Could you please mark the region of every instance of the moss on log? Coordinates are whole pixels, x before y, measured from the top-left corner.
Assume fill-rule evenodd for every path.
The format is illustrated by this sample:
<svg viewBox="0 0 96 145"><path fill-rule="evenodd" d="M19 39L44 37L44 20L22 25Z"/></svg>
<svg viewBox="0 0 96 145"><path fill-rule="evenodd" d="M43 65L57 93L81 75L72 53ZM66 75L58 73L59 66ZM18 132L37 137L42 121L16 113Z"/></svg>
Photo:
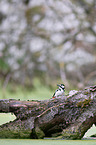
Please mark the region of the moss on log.
<svg viewBox="0 0 96 145"><path fill-rule="evenodd" d="M41 101L31 101L33 100L28 101L12 100L14 99L4 100L0 100L0 113L7 113L11 112L15 114L16 118L15 120L6 124L1 125L0 128L0 138L36 138L53 137L53 136L57 137L61 139L81 139L89 128L94 124L96 124L96 86L92 86L90 87L85 89L81 91L79 91L72 95L69 95L69 94L64 97L59 97L56 99L52 99Z"/></svg>

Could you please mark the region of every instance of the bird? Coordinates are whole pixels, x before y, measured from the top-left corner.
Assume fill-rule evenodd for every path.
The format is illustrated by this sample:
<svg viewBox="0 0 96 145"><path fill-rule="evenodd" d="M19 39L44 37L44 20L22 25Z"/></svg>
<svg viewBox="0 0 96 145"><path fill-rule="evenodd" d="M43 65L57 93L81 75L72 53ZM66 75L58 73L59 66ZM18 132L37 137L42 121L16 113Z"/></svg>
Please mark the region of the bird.
<svg viewBox="0 0 96 145"><path fill-rule="evenodd" d="M59 86L59 89L56 90L52 97L52 99L56 98L60 96L64 96L65 89L65 85L63 84L58 85L57 83L57 86Z"/></svg>

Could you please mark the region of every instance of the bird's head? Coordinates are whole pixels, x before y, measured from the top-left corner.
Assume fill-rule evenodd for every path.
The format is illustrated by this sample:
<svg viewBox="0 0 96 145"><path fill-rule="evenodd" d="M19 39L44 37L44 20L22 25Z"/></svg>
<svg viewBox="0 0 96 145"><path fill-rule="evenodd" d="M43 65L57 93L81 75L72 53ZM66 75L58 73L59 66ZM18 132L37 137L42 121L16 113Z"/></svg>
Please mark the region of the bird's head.
<svg viewBox="0 0 96 145"><path fill-rule="evenodd" d="M63 84L58 85L57 83L57 87L58 86L64 90L65 90L65 85Z"/></svg>

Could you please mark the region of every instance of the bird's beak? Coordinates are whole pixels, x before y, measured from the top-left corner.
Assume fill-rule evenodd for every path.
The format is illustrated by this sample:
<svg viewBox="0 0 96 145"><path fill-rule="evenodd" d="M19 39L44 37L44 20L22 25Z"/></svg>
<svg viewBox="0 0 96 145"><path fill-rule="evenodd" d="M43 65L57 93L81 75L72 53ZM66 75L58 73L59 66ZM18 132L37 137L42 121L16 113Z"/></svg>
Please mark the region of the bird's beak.
<svg viewBox="0 0 96 145"><path fill-rule="evenodd" d="M57 84L57 86L61 87L60 86L60 85Z"/></svg>

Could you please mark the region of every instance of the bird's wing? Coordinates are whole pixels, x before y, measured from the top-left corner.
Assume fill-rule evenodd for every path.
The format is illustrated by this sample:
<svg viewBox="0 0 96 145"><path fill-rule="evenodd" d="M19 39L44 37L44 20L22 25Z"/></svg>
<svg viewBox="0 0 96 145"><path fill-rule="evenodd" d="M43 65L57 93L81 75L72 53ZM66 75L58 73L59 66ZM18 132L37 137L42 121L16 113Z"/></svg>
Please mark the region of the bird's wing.
<svg viewBox="0 0 96 145"><path fill-rule="evenodd" d="M57 91L59 91L59 89L57 89L53 95L52 97L54 97Z"/></svg>

